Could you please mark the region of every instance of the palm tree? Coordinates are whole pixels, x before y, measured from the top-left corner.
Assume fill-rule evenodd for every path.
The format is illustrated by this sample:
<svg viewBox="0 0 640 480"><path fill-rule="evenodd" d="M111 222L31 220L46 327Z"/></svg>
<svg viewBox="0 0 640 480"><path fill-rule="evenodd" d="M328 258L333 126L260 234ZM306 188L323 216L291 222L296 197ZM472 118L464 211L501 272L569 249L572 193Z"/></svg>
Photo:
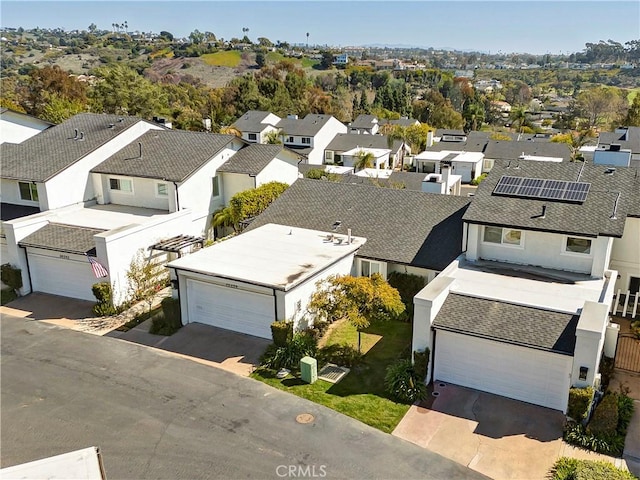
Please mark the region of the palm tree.
<svg viewBox="0 0 640 480"><path fill-rule="evenodd" d="M123 26L124 30L124 33L127 33L128 26L128 22L125 20L122 26Z"/></svg>
<svg viewBox="0 0 640 480"><path fill-rule="evenodd" d="M234 135L237 137L241 138L242 136L242 132L237 128L233 126L221 126L218 133L223 134L230 135Z"/></svg>
<svg viewBox="0 0 640 480"><path fill-rule="evenodd" d="M306 34L307 39L307 43L306 46L308 50L309 44L309 35L310 35L308 31Z"/></svg>
<svg viewBox="0 0 640 480"><path fill-rule="evenodd" d="M517 107L511 111L511 115L510 115L512 122L513 127L516 123L518 126L518 132L523 134L523 130L527 123L527 113L525 107Z"/></svg>
<svg viewBox="0 0 640 480"><path fill-rule="evenodd" d="M354 167L356 171L361 170L367 168L373 168L374 164L375 156L370 152L364 150L360 150L355 156Z"/></svg>
<svg viewBox="0 0 640 480"><path fill-rule="evenodd" d="M401 170L404 163L404 156L407 149L407 143L408 137L407 132L407 128L400 125L395 125L388 123L381 126L379 130L381 134L386 135L388 148L392 149L394 142L399 140L401 143L400 154L400 159L394 159L394 163L399 163Z"/></svg>
<svg viewBox="0 0 640 480"><path fill-rule="evenodd" d="M271 130L264 135L264 143L267 144L281 144L283 143L281 138L282 132L279 130Z"/></svg>
<svg viewBox="0 0 640 480"><path fill-rule="evenodd" d="M221 227L226 228L230 227L233 228L234 233L238 231L236 218L231 207L230 206L219 209L215 212L211 224L213 228Z"/></svg>

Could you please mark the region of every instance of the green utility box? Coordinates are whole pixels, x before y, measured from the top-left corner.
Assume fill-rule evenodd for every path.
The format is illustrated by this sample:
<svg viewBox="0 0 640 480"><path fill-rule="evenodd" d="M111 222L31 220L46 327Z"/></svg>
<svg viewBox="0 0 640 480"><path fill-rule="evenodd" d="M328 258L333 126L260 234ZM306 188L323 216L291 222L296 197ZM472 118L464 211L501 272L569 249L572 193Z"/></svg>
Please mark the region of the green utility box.
<svg viewBox="0 0 640 480"><path fill-rule="evenodd" d="M304 356L300 361L301 379L307 383L312 384L317 381L317 360L314 358L308 356Z"/></svg>

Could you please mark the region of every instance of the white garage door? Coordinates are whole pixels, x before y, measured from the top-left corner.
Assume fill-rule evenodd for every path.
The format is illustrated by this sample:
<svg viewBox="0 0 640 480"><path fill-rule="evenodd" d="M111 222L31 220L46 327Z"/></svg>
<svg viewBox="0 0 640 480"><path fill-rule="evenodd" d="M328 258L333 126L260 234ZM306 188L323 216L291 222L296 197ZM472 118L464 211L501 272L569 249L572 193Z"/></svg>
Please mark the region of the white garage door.
<svg viewBox="0 0 640 480"><path fill-rule="evenodd" d="M493 341L437 330L435 348L434 376L438 380L472 388L547 407L565 412L567 407L572 357Z"/></svg>
<svg viewBox="0 0 640 480"><path fill-rule="evenodd" d="M274 297L256 292L233 288L187 279L186 284L189 322L202 323L255 336L270 339L272 339L270 325L275 320L274 303Z"/></svg>
<svg viewBox="0 0 640 480"><path fill-rule="evenodd" d="M92 301L96 301L92 291L92 285L105 279L97 279L93 273L89 260L57 258L28 253L28 259L33 291L48 293L63 296Z"/></svg>

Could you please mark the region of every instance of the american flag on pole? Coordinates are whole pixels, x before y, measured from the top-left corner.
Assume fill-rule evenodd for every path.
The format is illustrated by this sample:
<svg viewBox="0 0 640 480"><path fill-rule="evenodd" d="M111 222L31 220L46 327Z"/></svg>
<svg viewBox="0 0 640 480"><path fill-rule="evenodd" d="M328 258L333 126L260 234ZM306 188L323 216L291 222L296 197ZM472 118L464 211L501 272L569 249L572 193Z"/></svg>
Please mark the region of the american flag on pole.
<svg viewBox="0 0 640 480"><path fill-rule="evenodd" d="M87 255L87 257L91 265L93 271L96 278L101 278L109 276L108 272L104 266L97 261L94 257Z"/></svg>

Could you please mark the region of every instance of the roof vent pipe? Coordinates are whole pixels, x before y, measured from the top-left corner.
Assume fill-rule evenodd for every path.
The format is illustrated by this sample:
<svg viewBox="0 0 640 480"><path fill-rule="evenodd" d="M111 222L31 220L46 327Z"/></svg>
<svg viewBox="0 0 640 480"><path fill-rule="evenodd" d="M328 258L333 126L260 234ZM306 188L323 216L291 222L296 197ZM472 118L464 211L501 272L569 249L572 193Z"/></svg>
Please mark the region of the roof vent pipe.
<svg viewBox="0 0 640 480"><path fill-rule="evenodd" d="M78 141L84 141L84 132L80 131L82 132L79 132L79 136Z"/></svg>
<svg viewBox="0 0 640 480"><path fill-rule="evenodd" d="M78 137L78 129L74 129L74 137L71 139L76 140Z"/></svg>
<svg viewBox="0 0 640 480"><path fill-rule="evenodd" d="M139 153L138 158L142 158L142 143L140 142L138 142L139 149Z"/></svg>
<svg viewBox="0 0 640 480"><path fill-rule="evenodd" d="M351 228L348 228L347 231L347 244L351 244L352 243Z"/></svg>

